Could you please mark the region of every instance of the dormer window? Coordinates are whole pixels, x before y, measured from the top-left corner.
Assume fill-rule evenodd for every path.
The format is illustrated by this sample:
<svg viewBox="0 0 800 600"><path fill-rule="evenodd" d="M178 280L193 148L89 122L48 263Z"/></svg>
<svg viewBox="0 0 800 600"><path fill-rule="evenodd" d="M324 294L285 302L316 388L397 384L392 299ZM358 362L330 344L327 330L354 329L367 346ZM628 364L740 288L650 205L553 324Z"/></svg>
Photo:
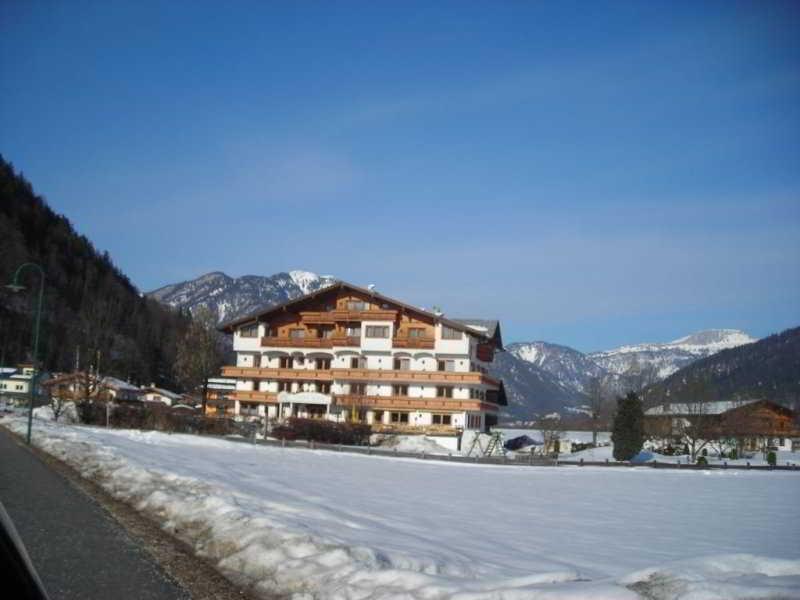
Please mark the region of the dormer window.
<svg viewBox="0 0 800 600"><path fill-rule="evenodd" d="M240 328L240 337L247 338L254 338L258 336L258 324L250 324L252 325L247 325Z"/></svg>

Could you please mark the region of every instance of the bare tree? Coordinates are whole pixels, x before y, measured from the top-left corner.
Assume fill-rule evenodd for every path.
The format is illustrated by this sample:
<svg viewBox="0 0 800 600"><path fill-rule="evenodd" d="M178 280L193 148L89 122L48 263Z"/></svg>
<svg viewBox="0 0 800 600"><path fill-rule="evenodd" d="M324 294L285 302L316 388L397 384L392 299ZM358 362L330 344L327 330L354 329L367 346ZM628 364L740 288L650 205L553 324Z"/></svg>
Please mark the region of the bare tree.
<svg viewBox="0 0 800 600"><path fill-rule="evenodd" d="M543 453L548 454L553 453L558 454L560 449L560 442L563 426L559 413L553 413L536 420L535 427L542 435L543 443Z"/></svg>
<svg viewBox="0 0 800 600"><path fill-rule="evenodd" d="M68 403L73 400L72 396L67 389L58 386L57 385L50 395L49 405L52 411L54 421L58 421Z"/></svg>
<svg viewBox="0 0 800 600"><path fill-rule="evenodd" d="M202 415L206 413L208 378L217 374L222 362L223 353L222 346L222 337L215 327L216 323L212 312L206 307L200 307L192 314L192 321L178 347L175 368L176 377L188 391L202 390Z"/></svg>
<svg viewBox="0 0 800 600"><path fill-rule="evenodd" d="M589 400L590 413L592 436L592 443L595 448L597 445L597 437L599 426L600 415L605 403L606 395L603 383L600 377L594 377L588 381L587 389L587 393Z"/></svg>
<svg viewBox="0 0 800 600"><path fill-rule="evenodd" d="M677 428L680 436L688 448L691 462L695 462L698 455L717 435L716 428L716 416L711 414L711 405L705 384L701 380L687 383L687 401L684 405L686 409L679 411L684 413L677 418Z"/></svg>

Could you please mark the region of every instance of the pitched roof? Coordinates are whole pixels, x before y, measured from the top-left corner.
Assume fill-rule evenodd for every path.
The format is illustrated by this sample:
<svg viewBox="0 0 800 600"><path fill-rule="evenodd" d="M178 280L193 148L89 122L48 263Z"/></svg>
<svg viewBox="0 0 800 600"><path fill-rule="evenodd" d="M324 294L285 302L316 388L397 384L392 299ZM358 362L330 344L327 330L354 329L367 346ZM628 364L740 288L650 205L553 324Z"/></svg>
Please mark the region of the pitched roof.
<svg viewBox="0 0 800 600"><path fill-rule="evenodd" d="M750 399L748 400L716 401L709 402L681 403L662 404L651 408L645 411L645 415L652 416L664 416L668 415L672 416L693 415L719 415L734 409L761 401L756 399Z"/></svg>
<svg viewBox="0 0 800 600"><path fill-rule="evenodd" d="M138 392L142 391L138 387L128 382L109 376L104 376L101 382L101 385L110 388L118 390L125 390Z"/></svg>
<svg viewBox="0 0 800 600"><path fill-rule="evenodd" d="M501 333L499 320L476 319L454 318L450 320L460 323L485 335L494 341L498 349L503 349Z"/></svg>
<svg viewBox="0 0 800 600"><path fill-rule="evenodd" d="M141 387L142 392L146 393L150 393L150 392L158 394L174 400L179 399L183 396L178 393L158 387L152 386Z"/></svg>
<svg viewBox="0 0 800 600"><path fill-rule="evenodd" d="M380 302L391 303L411 312L423 315L435 321L461 331L495 341L492 335L458 320L445 318L441 315L408 304L381 294L373 290L361 287L342 281L336 281L330 285L295 299L276 305L267 306L241 317L218 324L217 329L230 334L236 326L255 321L261 317L302 303L307 300L337 289L346 289L368 295ZM471 320L476 323L480 321L487 323L491 321ZM499 332L499 324L497 326L496 331Z"/></svg>

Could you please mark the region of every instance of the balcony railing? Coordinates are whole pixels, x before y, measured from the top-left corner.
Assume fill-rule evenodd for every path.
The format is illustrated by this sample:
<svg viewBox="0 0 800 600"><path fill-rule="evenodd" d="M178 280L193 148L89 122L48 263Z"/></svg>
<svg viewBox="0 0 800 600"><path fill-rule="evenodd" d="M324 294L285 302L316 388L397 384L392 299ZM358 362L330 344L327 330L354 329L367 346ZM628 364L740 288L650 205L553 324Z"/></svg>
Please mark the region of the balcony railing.
<svg viewBox="0 0 800 600"><path fill-rule="evenodd" d="M482 384L494 386L499 386L498 381L480 372L428 371L400 370L362 369L347 369L337 368L331 370L335 380L370 381L425 382L434 383L449 383Z"/></svg>
<svg viewBox="0 0 800 600"><path fill-rule="evenodd" d="M340 336L334 335L331 339L333 346L355 347L359 347L361 343L360 337L353 336L339 335Z"/></svg>
<svg viewBox="0 0 800 600"><path fill-rule="evenodd" d="M316 369L294 368L272 368L250 367L224 366L222 370L222 377L236 377L244 379L268 379L302 381L328 381L337 380L363 382L387 382L410 383L452 384L465 384L499 386L499 382L485 374L476 372L426 371L369 369L355 368Z"/></svg>
<svg viewBox="0 0 800 600"><path fill-rule="evenodd" d="M423 398L404 396L373 396L346 394L334 394L334 399L337 405L344 406L355 406L361 408L375 408L389 410L418 410L448 412L477 411L496 411L497 407L479 400L440 398Z"/></svg>
<svg viewBox="0 0 800 600"><path fill-rule="evenodd" d="M364 321L394 321L397 317L399 311L387 309L375 309L359 311L355 310L337 309L328 313L335 321L340 322L353 321L351 322Z"/></svg>
<svg viewBox="0 0 800 600"><path fill-rule="evenodd" d="M271 368L249 367L222 366L222 377L236 377L244 379L267 379L301 381L332 381L332 371L328 370L283 368Z"/></svg>
<svg viewBox="0 0 800 600"><path fill-rule="evenodd" d="M290 347L313 348L332 348L334 345L333 338L299 337L262 337L261 342L261 347Z"/></svg>
<svg viewBox="0 0 800 600"><path fill-rule="evenodd" d="M410 337L398 337L392 339L392 344L394 348L425 349L433 349L435 345L435 340L432 338Z"/></svg>
<svg viewBox="0 0 800 600"><path fill-rule="evenodd" d="M227 398L231 400L235 400L253 402L262 402L277 403L277 394L273 392L236 390L227 394Z"/></svg>

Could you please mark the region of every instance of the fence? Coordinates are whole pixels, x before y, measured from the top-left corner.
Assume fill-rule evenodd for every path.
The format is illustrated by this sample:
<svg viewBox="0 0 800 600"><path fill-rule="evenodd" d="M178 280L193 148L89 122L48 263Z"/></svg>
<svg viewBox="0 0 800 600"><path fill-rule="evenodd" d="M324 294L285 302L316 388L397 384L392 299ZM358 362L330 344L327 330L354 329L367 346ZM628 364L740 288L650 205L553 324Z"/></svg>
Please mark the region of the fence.
<svg viewBox="0 0 800 600"><path fill-rule="evenodd" d="M367 445L357 446L300 440L274 439L258 439L257 434L263 432L263 424L251 421L239 421L229 418L182 414L172 411L168 407L144 406L132 404L117 404L109 412L105 403L86 403L77 409L82 422L87 424L191 434L209 436L234 442L315 450L325 450L355 454L381 456L390 456L422 460L489 465L524 466L553 466L672 469L685 470L748 470L771 471L800 471L799 465L745 465L711 464L701 465L659 462L636 463L609 461L562 460L530 454L511 456L468 456L405 452Z"/></svg>

